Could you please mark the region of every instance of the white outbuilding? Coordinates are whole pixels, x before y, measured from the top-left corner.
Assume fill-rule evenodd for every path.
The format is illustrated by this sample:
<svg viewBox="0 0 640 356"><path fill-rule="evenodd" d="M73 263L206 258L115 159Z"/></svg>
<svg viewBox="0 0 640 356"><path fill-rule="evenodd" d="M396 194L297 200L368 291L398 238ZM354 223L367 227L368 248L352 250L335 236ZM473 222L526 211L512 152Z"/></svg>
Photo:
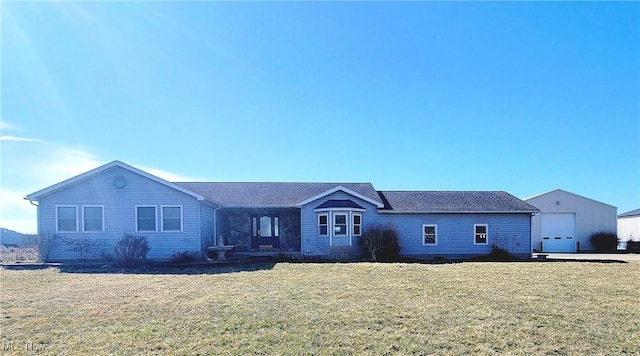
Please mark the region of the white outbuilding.
<svg viewBox="0 0 640 356"><path fill-rule="evenodd" d="M640 208L635 210L631 211L618 215L617 225L618 229L618 236L621 241L627 241L631 240L636 241L640 241Z"/></svg>
<svg viewBox="0 0 640 356"><path fill-rule="evenodd" d="M590 242L590 236L597 232L617 232L617 207L559 189L558 189L523 199L528 203L538 208L541 212L533 216L531 229L532 233L531 244L532 252L558 252L571 253L594 250Z"/></svg>

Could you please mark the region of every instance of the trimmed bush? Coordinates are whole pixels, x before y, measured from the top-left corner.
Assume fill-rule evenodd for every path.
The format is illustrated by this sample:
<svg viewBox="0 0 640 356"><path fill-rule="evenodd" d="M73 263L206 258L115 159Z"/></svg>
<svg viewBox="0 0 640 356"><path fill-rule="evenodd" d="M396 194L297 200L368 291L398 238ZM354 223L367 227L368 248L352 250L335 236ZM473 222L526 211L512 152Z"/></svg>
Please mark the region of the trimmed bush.
<svg viewBox="0 0 640 356"><path fill-rule="evenodd" d="M146 258L146 256L150 249L147 238L144 236L129 234L125 234L116 242L114 250L114 256L117 263L122 266L127 267L132 267L141 264Z"/></svg>
<svg viewBox="0 0 640 356"><path fill-rule="evenodd" d="M360 240L360 243L363 248L366 257L374 261L393 261L398 259L400 248L398 241L398 235L396 227L392 223L385 226L380 225L367 229Z"/></svg>
<svg viewBox="0 0 640 356"><path fill-rule="evenodd" d="M590 240L591 244L595 247L596 251L601 252L616 252L618 243L618 238L616 234L612 232L602 231L603 232L598 232L591 235Z"/></svg>

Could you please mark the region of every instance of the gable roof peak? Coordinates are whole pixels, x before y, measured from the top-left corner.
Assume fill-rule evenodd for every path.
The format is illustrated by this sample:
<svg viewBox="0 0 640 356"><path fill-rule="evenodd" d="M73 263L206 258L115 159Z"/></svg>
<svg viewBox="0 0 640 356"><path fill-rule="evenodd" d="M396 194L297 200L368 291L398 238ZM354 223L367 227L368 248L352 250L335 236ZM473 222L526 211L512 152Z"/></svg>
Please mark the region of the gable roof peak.
<svg viewBox="0 0 640 356"><path fill-rule="evenodd" d="M523 199L523 200L528 202L530 200L545 196L551 194L556 193L560 193L569 195L587 200L600 204L608 206L614 208L618 208L610 204L591 198L564 190L564 189L557 188L552 190L534 195Z"/></svg>
<svg viewBox="0 0 640 356"><path fill-rule="evenodd" d="M305 205L316 200L339 191L343 192L358 198L366 201L380 208L384 208L384 204L379 200L373 199L364 195L347 188L342 185L336 185L336 186L328 190L308 198L302 201L297 203L296 205L301 206Z"/></svg>
<svg viewBox="0 0 640 356"><path fill-rule="evenodd" d="M205 200L206 198L202 195L178 185L136 168L118 160L115 160L88 171L67 179L63 181L33 193L26 196L25 199L31 201L37 201L42 197L74 184L78 183L115 167L121 168L133 173L144 177L191 196L199 200Z"/></svg>

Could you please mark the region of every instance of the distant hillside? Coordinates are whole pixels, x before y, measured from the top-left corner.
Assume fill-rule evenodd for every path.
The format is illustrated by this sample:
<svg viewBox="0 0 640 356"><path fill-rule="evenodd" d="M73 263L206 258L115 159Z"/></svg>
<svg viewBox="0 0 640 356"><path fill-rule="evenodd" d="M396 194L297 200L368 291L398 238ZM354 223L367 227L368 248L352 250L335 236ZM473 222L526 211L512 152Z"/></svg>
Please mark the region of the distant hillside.
<svg viewBox="0 0 640 356"><path fill-rule="evenodd" d="M24 234L17 232L4 228L0 228L0 244L14 244L20 247L25 247L27 240L33 235Z"/></svg>

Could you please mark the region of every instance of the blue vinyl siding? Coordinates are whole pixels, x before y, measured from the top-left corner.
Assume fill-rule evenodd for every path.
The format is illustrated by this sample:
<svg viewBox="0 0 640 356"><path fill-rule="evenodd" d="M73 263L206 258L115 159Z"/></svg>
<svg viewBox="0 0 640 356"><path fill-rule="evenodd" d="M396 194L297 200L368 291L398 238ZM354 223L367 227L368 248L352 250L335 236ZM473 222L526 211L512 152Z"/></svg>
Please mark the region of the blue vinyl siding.
<svg viewBox="0 0 640 356"><path fill-rule="evenodd" d="M424 257L444 256L449 257L467 257L481 255L490 253L494 242L513 253L524 257L529 256L531 214L512 214L381 214L381 223L393 223L398 231L401 248L400 254L405 256ZM422 245L422 224L434 224L438 225L437 245ZM488 224L488 243L484 245L474 244L474 224Z"/></svg>
<svg viewBox="0 0 640 356"><path fill-rule="evenodd" d="M215 245L214 226L214 209L212 206L202 203L200 205L200 218L201 240L201 247L204 252L209 246Z"/></svg>
<svg viewBox="0 0 640 356"><path fill-rule="evenodd" d="M366 209L362 218L362 229L364 233L368 228L378 225L394 224L398 231L399 242L401 247L400 254L407 257L424 258L432 258L436 256L444 256L448 258L464 258L491 253L492 244L497 243L515 254L525 258L529 256L531 245L531 214L393 214L378 213L378 209L373 205L342 192L337 192L305 205L302 209L302 251L304 255L327 256L331 254L328 236L318 236L318 213L313 212L314 208L330 199L351 199ZM438 225L438 245L422 245L422 226L426 224ZM474 228L475 224L487 224L489 228L487 245L480 245L474 244L475 239ZM359 237L353 237L352 254L360 254L361 250L358 244Z"/></svg>
<svg viewBox="0 0 640 356"><path fill-rule="evenodd" d="M200 251L202 234L201 227L201 204L193 197L119 167L115 167L85 180L68 186L43 197L39 200L39 233L46 235L56 234L55 205L77 205L79 226L78 233L56 233L66 239L77 239L89 238L99 243L94 249L97 258L101 252L112 254L115 242L126 233L136 234L135 205L149 205L157 207L157 220L158 232L138 233L148 238L151 248L147 258L170 258L175 252L186 251ZM104 205L104 233L82 233L82 205ZM161 232L161 209L162 205L182 206L183 224L183 232ZM56 243L50 260L66 260L77 259L79 255L61 243ZM114 177L123 176L127 179L127 186L119 190L113 185Z"/></svg>
<svg viewBox="0 0 640 356"><path fill-rule="evenodd" d="M327 256L331 254L329 243L329 236L318 236L318 213L312 211L318 206L331 199L350 199L365 208L366 212L362 213L362 231L379 224L384 225L391 223L395 225L398 231L401 248L400 254L407 257L426 258L432 258L438 256L444 256L448 258L461 258L481 255L490 253L492 246L496 242L513 253L525 257L529 256L531 223L531 214L397 214L379 213L376 206L342 192L337 192L305 205L301 208L302 254L312 256ZM422 245L422 227L425 223L438 225L437 245ZM488 243L484 245L474 244L474 224L488 224ZM353 237L351 252L354 255L360 254L359 241L360 237Z"/></svg>
<svg viewBox="0 0 640 356"><path fill-rule="evenodd" d="M337 192L331 194L304 205L301 210L301 238L302 240L301 247L303 255L318 256L327 256L331 254L330 243L330 236L319 236L318 231L318 217L319 213L312 211L316 208L329 200L343 200L348 199L356 203L367 210L362 213L362 231L366 231L367 227L374 225L379 219L376 206L368 202L338 190ZM354 236L351 240L352 244L351 250L353 254L360 254L359 240L361 237ZM339 245L342 243L338 242L334 245Z"/></svg>
<svg viewBox="0 0 640 356"><path fill-rule="evenodd" d="M44 196L38 198L38 228L41 235L51 236L57 235L68 241L88 241L91 246L92 257L97 258L103 253L112 254L115 242L126 233L143 235L148 238L151 248L147 258L166 259L179 251L200 251L216 243L216 235L224 235L226 224L224 210L214 211L215 207L190 195L116 165ZM332 212L347 211L361 215L361 233L376 225L394 224L398 231L401 249L400 254L407 257L428 258L439 256L450 258L463 258L491 253L492 245L497 244L510 252L524 257L529 256L531 243L531 213L459 214L455 213L429 214L401 214L381 212L375 205L340 190L299 207L300 217L297 208L279 208L270 210L288 212L288 227L300 223L300 236L297 235L297 225L288 236L281 230L280 243L284 251L298 251L307 256L325 256L349 254L354 258L362 253L359 246L360 236L353 236L351 214L348 219L348 233L345 238L337 236L330 247L331 236L327 235L321 236L318 230L318 215L326 212L313 212L317 208L330 200L350 200L362 207L365 211L358 211L335 208ZM56 232L56 206L69 206L76 207L77 232ZM156 208L156 221L157 231L136 233L136 206L152 206ZM84 206L102 206L104 231L83 232ZM162 231L162 206L182 207L182 231ZM74 260L80 257L77 251L72 250L71 246L59 240L50 255L49 261ZM437 245L423 245L422 225L437 225ZM488 224L488 244L475 244L474 226L478 224ZM116 177L125 177L127 185L119 188L113 183ZM328 230L331 230L332 215L328 215ZM171 223L178 226L174 218ZM253 211L248 207L243 211Z"/></svg>

